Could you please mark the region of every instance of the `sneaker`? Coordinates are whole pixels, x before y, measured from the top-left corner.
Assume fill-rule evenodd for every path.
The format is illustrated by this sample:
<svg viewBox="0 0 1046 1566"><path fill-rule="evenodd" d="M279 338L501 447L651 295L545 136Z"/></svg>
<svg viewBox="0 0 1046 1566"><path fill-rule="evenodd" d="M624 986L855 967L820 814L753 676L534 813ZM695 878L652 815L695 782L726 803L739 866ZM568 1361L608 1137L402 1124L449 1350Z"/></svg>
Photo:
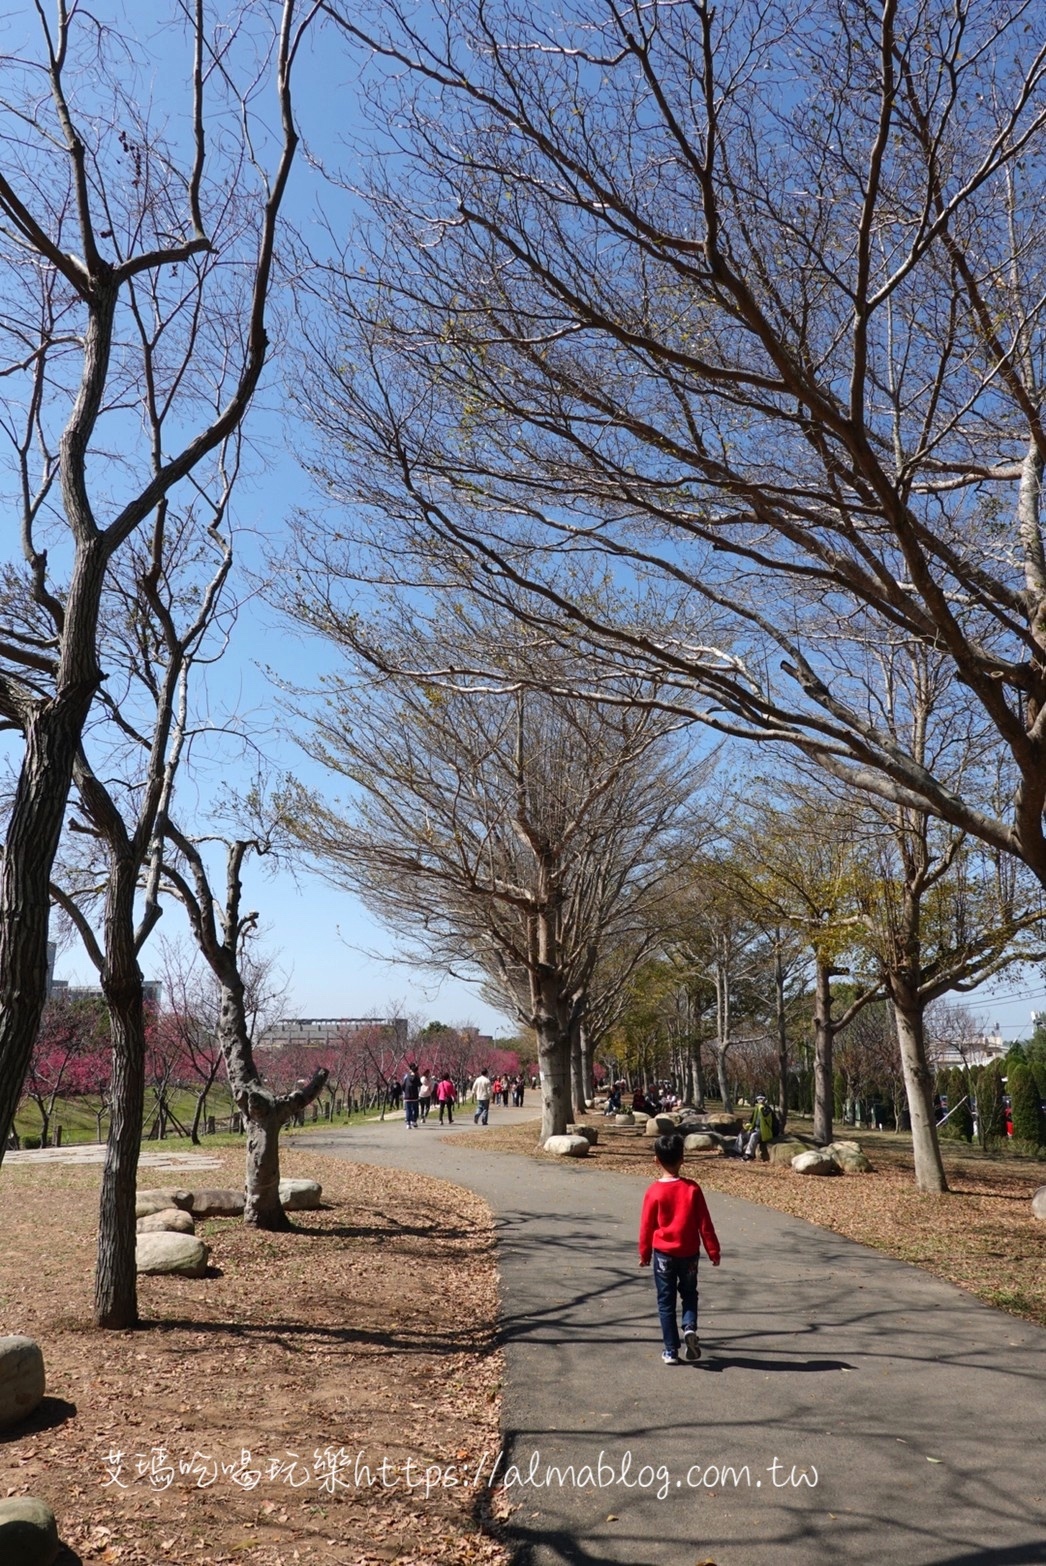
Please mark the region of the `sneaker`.
<svg viewBox="0 0 1046 1566"><path fill-rule="evenodd" d="M683 1334L684 1344L684 1350L683 1357L686 1362L691 1363L697 1362L702 1357L696 1329L686 1329Z"/></svg>
<svg viewBox="0 0 1046 1566"><path fill-rule="evenodd" d="M662 1362L667 1365L677 1365L680 1363L678 1355L667 1350L662 1352Z"/></svg>

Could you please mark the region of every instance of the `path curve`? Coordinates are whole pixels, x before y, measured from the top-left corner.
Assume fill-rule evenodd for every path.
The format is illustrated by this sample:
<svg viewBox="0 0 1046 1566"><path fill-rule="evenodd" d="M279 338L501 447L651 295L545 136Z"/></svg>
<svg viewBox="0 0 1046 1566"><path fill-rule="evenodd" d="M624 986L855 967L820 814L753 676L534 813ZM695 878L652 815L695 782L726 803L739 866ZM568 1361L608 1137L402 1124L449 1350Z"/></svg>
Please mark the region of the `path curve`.
<svg viewBox="0 0 1046 1566"><path fill-rule="evenodd" d="M724 1251L720 1269L702 1265L700 1329L705 1356L698 1366L664 1367L650 1275L638 1271L635 1234L643 1183L632 1176L599 1174L592 1165L475 1150L457 1143L468 1115L449 1132L431 1123L409 1134L401 1121L299 1137L295 1144L346 1159L440 1176L480 1194L497 1214L505 1371L502 1471L513 1477L511 1530L522 1566L707 1566L1046 1566L1046 1331L992 1309L913 1267L774 1210L710 1192L709 1203ZM500 1110L500 1125L532 1119L532 1111Z"/></svg>

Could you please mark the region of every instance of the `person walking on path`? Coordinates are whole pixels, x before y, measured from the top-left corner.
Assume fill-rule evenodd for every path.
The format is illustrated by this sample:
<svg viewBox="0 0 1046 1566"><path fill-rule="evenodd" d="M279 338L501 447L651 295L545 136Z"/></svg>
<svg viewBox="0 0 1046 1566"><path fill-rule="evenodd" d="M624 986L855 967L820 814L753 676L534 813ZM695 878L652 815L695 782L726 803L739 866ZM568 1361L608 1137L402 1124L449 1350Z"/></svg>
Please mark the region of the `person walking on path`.
<svg viewBox="0 0 1046 1566"><path fill-rule="evenodd" d="M639 1252L641 1268L652 1264L664 1346L662 1361L675 1366L680 1360L680 1336L677 1321L677 1295L681 1303L683 1356L687 1362L697 1362L701 1354L697 1331L698 1305L698 1262L702 1242L714 1268L720 1265L720 1246L702 1189L696 1182L679 1176L684 1154L683 1137L677 1133L657 1137L652 1148L660 1174L645 1193L639 1229Z"/></svg>
<svg viewBox="0 0 1046 1566"><path fill-rule="evenodd" d="M421 1123L425 1123L429 1115L433 1088L432 1079L427 1071L422 1071L420 1075L419 1094L419 1115Z"/></svg>
<svg viewBox="0 0 1046 1566"><path fill-rule="evenodd" d="M488 1125L489 1111L492 1092L492 1083L486 1072L486 1068L482 1067L472 1085L471 1094L475 1102L474 1123Z"/></svg>
<svg viewBox="0 0 1046 1566"><path fill-rule="evenodd" d="M420 1078L416 1062L409 1062L407 1071L402 1079L403 1099L405 1115L405 1122L408 1129L417 1128L419 1111Z"/></svg>
<svg viewBox="0 0 1046 1566"><path fill-rule="evenodd" d="M442 1126L444 1122L444 1113L446 1110L447 1124L453 1125L453 1108L457 1097L454 1084L445 1072L441 1077L436 1088L436 1098L439 1108L439 1122Z"/></svg>

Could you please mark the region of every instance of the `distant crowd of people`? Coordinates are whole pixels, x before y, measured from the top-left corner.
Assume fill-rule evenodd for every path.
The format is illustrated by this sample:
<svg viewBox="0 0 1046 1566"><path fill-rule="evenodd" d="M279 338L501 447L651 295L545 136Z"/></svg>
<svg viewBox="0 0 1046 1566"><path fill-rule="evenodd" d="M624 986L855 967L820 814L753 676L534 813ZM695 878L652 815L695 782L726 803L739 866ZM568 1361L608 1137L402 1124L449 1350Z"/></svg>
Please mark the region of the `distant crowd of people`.
<svg viewBox="0 0 1046 1566"><path fill-rule="evenodd" d="M440 1125L454 1123L454 1108L461 1096L455 1083L448 1073L422 1070L415 1061L410 1061L402 1079L393 1080L388 1086L389 1101L395 1110L402 1105L406 1127L411 1130L427 1122L434 1104L438 1109ZM526 1085L524 1074L488 1076L487 1067L482 1067L465 1094L474 1104L474 1123L487 1125L491 1104L523 1108Z"/></svg>

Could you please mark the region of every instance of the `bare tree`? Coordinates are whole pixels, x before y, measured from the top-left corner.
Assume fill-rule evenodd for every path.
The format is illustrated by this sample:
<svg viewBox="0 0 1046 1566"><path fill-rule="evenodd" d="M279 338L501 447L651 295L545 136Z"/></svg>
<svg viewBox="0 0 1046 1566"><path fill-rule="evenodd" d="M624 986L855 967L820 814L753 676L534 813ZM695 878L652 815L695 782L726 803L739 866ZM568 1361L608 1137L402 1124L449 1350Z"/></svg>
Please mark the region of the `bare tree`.
<svg viewBox="0 0 1046 1566"><path fill-rule="evenodd" d="M593 681L624 663L676 682L678 704L723 733L792 744L834 774L903 808L927 810L1046 876L1046 554L1041 517L1046 271L1040 239L1046 210L1046 50L1023 2L873 7L847 0L810 8L627 0L539 16L505 1L432 2L423 21L393 0L372 20L329 0L346 38L372 52L374 99L398 149L375 182L373 246L365 264L317 270L317 289L341 311L329 338L313 333L319 364L313 400L326 443L318 464L333 494L365 502L382 518L380 567L357 556L356 570L439 573L507 602L524 587L544 603L544 621L590 649ZM993 809L955 789L866 705L860 648L888 633L940 651L1012 777ZM595 553L661 591L662 615L616 620L572 586L568 561ZM696 629L681 635L673 599Z"/></svg>
<svg viewBox="0 0 1046 1566"><path fill-rule="evenodd" d="M161 33L165 50L183 49L188 100L181 117L145 102L138 84L156 65L134 36L60 0L50 23L38 5L39 48L5 59L4 135L7 155L0 183L0 317L5 357L0 428L8 441L21 534L23 567L7 573L5 629L0 641L0 719L24 737L22 764L8 822L0 889L0 1154L14 1110L43 1002L49 882L85 721L106 677L99 660L99 609L111 566L143 523L161 537L172 498L206 491L257 390L268 350L267 309L279 214L297 144L290 81L300 39L316 6L286 0L258 27L239 14L210 20L202 0L171 8L176 27ZM107 952L102 972L108 1001L133 1004L136 964L124 927L122 953ZM114 886L135 884L146 847L113 820ZM269 125L261 97L270 74L276 86ZM134 1230L122 1199L120 1228ZM127 1158L137 1132L127 1131L122 1157Z"/></svg>
<svg viewBox="0 0 1046 1566"><path fill-rule="evenodd" d="M427 627L400 602L397 640L362 653L354 620L330 621L331 633L346 646L353 675L315 716L315 737L306 748L354 786L354 799L343 805L295 791L285 801L286 821L330 878L355 890L380 918L406 935L414 959L494 985L537 1039L543 1086L542 1140L563 1130L571 1118L570 1049L601 947L637 925L660 890L682 822L681 754L670 746L671 723L645 705L628 704L623 681L621 709L603 710L538 687L569 687L577 674L567 658L523 637L506 617L488 623L483 633L502 661L502 689L420 684L408 670L420 653L426 663L453 664L479 630L457 598Z"/></svg>
<svg viewBox="0 0 1046 1566"><path fill-rule="evenodd" d="M165 859L162 872L167 887L183 904L194 937L219 986L220 1000L217 1022L217 1034L234 1099L244 1117L247 1132L245 1224L275 1231L291 1227L279 1199L279 1133L283 1126L302 1111L322 1090L329 1076L326 1067L318 1065L309 1079L284 1092L273 1091L264 1081L254 1059L251 1022L252 1000L245 972L244 944L257 925L258 913L242 909L242 867L248 855L273 852L273 837L267 832L225 842L225 896L216 897L204 855L204 844L186 835L168 818L162 828L173 853Z"/></svg>

